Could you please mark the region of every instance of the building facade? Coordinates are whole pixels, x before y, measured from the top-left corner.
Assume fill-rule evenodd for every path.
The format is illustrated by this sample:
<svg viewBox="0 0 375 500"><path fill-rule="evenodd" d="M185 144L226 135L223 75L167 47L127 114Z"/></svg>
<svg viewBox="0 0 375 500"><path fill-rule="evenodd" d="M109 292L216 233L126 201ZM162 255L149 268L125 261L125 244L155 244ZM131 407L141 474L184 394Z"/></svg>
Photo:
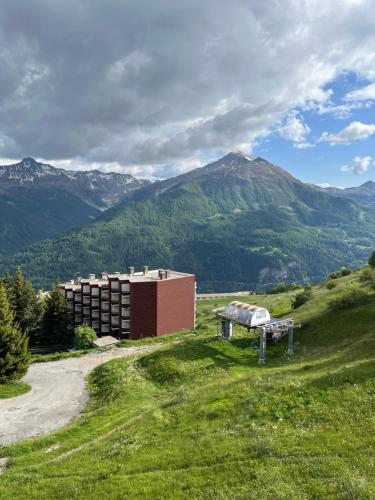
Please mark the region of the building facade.
<svg viewBox="0 0 375 500"><path fill-rule="evenodd" d="M116 273L112 274L102 273L99 279L91 273L86 279L80 278L59 285L67 302L72 328L81 325L91 326L96 332L98 336L110 335L120 339L135 339L158 336L184 329L193 329L195 325L195 304L196 288L194 275L168 270L150 270L145 265L142 272L134 272L134 268L130 267L127 274Z"/></svg>

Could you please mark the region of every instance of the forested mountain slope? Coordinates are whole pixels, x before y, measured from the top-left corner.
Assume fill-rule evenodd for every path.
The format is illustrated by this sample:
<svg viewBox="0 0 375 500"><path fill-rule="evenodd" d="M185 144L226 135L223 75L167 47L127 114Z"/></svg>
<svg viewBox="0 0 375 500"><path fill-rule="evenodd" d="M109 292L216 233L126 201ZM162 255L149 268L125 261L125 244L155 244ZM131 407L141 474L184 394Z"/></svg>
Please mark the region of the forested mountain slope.
<svg viewBox="0 0 375 500"><path fill-rule="evenodd" d="M31 158L25 158L19 163L0 167L0 255L15 252L32 243L47 238L52 238L67 230L89 222L98 216L104 210L119 203L129 192L140 187L147 185L149 181L139 180L128 174L110 173L104 173L96 170L88 171L69 171L38 162Z"/></svg>
<svg viewBox="0 0 375 500"><path fill-rule="evenodd" d="M135 191L132 197L106 213L94 222L55 240L38 243L22 253L1 261L0 271L3 272L19 264L38 286L48 286L53 281L91 272L124 270L127 265L174 268L196 273L200 290L216 290L247 289L282 281L317 281L341 266L356 266L365 261L374 244L375 220L373 213L349 200L332 195L322 190L300 182L285 171L261 158L253 160L239 153L230 153L219 161L170 180L162 181Z"/></svg>

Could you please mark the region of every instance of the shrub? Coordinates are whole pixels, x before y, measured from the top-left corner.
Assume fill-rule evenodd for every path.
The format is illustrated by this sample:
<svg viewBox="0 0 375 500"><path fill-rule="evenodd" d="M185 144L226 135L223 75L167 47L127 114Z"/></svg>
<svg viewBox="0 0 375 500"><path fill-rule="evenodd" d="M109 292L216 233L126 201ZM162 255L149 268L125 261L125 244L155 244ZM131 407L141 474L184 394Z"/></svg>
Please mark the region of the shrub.
<svg viewBox="0 0 375 500"><path fill-rule="evenodd" d="M75 344L77 348L81 349L85 349L91 347L91 343L95 341L97 338L97 336L95 332L91 327L82 325L77 327L74 330Z"/></svg>
<svg viewBox="0 0 375 500"><path fill-rule="evenodd" d="M375 289L375 269L374 269L370 267L365 267L361 272L359 276L359 281L373 289Z"/></svg>
<svg viewBox="0 0 375 500"><path fill-rule="evenodd" d="M302 292L298 293L295 298L293 304L293 309L297 309L298 308L310 300L312 296L312 289L311 285L307 285Z"/></svg>
<svg viewBox="0 0 375 500"><path fill-rule="evenodd" d="M275 294L282 293L290 291L293 291L301 288L301 286L295 283L280 283L269 291L268 293L271 294Z"/></svg>
<svg viewBox="0 0 375 500"><path fill-rule="evenodd" d="M348 268L343 268L341 271L341 276L346 276L351 274L352 272L352 270Z"/></svg>
<svg viewBox="0 0 375 500"><path fill-rule="evenodd" d="M332 279L337 279L340 275L340 273L338 272L333 272L329 274L329 278Z"/></svg>
<svg viewBox="0 0 375 500"><path fill-rule="evenodd" d="M343 292L338 296L333 299L329 302L329 306L331 310L338 311L344 310L352 308L357 307L368 302L370 297L367 292L356 285L352 285Z"/></svg>
<svg viewBox="0 0 375 500"><path fill-rule="evenodd" d="M330 290L336 287L336 283L332 281L330 281L326 284L326 288L329 290Z"/></svg>

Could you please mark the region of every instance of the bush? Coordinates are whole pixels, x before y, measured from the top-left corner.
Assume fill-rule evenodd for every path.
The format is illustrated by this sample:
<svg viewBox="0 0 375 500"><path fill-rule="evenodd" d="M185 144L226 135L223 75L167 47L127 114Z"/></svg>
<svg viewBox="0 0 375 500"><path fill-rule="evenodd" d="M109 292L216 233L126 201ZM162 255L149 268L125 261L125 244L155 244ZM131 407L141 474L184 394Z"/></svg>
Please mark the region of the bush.
<svg viewBox="0 0 375 500"><path fill-rule="evenodd" d="M375 289L375 269L374 269L370 267L365 267L361 272L359 276L359 281L373 289Z"/></svg>
<svg viewBox="0 0 375 500"><path fill-rule="evenodd" d="M330 290L336 287L336 283L332 281L330 281L326 284L326 288L329 290Z"/></svg>
<svg viewBox="0 0 375 500"><path fill-rule="evenodd" d="M91 327L82 325L77 327L74 330L75 344L77 348L81 349L85 349L91 347L91 343L95 341L97 338L97 336L95 332Z"/></svg>
<svg viewBox="0 0 375 500"><path fill-rule="evenodd" d="M329 274L329 278L332 279L337 279L340 275L340 273L338 272L333 272Z"/></svg>
<svg viewBox="0 0 375 500"><path fill-rule="evenodd" d="M280 283L269 291L268 293L271 294L277 294L296 290L301 288L301 286L295 283Z"/></svg>
<svg viewBox="0 0 375 500"><path fill-rule="evenodd" d="M329 306L331 310L338 311L344 310L360 306L368 302L370 297L367 292L356 285L351 285L341 294L333 299L329 302Z"/></svg>
<svg viewBox="0 0 375 500"><path fill-rule="evenodd" d="M346 276L351 274L352 272L352 270L348 268L343 268L341 271L341 276Z"/></svg>
<svg viewBox="0 0 375 500"><path fill-rule="evenodd" d="M293 309L297 309L298 308L310 300L312 296L312 287L311 285L307 285L302 292L298 293L295 298L293 304Z"/></svg>

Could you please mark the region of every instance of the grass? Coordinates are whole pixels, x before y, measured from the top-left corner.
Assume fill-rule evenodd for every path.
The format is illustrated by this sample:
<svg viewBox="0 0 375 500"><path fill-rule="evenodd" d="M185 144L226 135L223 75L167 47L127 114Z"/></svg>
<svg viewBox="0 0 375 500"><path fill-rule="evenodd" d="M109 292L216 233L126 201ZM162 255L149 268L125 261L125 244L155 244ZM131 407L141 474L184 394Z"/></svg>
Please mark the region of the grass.
<svg viewBox="0 0 375 500"><path fill-rule="evenodd" d="M27 384L22 382L16 381L18 382L11 382L0 384L0 399L5 399L15 397L28 392L32 388Z"/></svg>
<svg viewBox="0 0 375 500"><path fill-rule="evenodd" d="M93 397L84 415L60 432L1 449L0 455L10 457L9 469L0 478L0 499L99 498L156 498L249 499L253 498L302 499L320 498L369 499L375 497L373 452L375 440L375 299L359 307L333 314L326 304L358 278L352 275L337 280L337 286L329 291L324 284L313 288L313 298L293 313L293 317L305 326L295 334L295 356L289 357L285 354L286 340L267 348L267 365L258 366L257 338L238 326L231 343L216 338L216 322L212 310L226 304L226 299L199 302L198 334L185 336L178 344L167 345L147 356L114 360L98 368L91 374L89 382ZM245 297L248 302L261 303L281 314L291 315L290 309L295 292L279 295Z"/></svg>

